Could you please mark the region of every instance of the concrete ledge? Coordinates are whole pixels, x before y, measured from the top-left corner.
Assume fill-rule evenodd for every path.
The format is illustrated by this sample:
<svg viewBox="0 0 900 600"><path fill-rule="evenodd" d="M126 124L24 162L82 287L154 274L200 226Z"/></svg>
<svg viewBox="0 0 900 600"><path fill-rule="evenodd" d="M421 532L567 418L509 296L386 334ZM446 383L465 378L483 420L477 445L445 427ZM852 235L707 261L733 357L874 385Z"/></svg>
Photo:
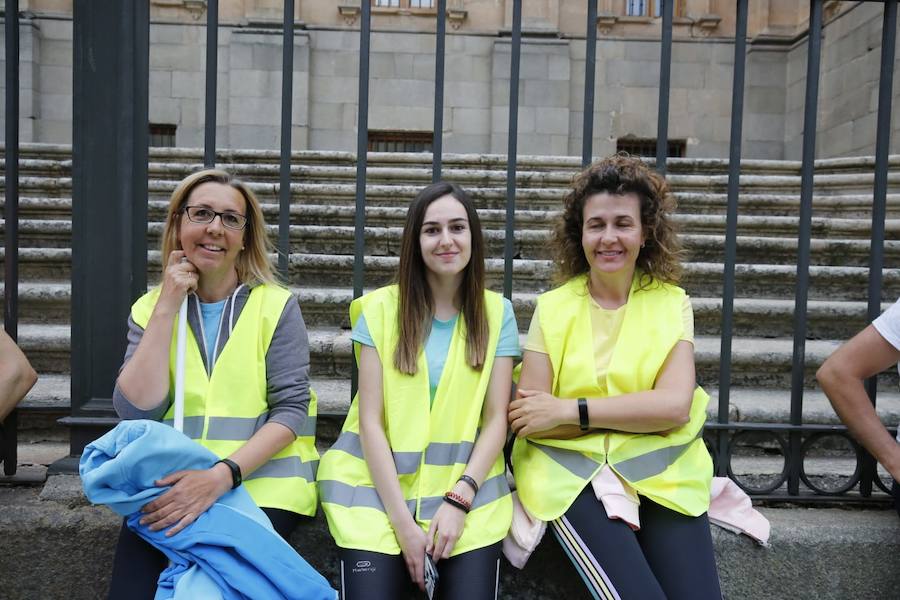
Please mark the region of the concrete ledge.
<svg viewBox="0 0 900 600"><path fill-rule="evenodd" d="M900 587L900 521L893 510L857 510L786 508L765 508L761 510L773 525L769 548L761 548L748 539L713 527L713 538L725 598L815 599L838 598L893 598ZM32 488L0 488L0 539L4 539L0 559L0 597L9 600L44 598L68 598L73 600L104 597L120 519L109 510L85 505L77 476L51 476L42 492ZM522 572L503 562L501 588L504 599L587 598L576 573L549 534ZM336 585L338 577L336 551L321 514L296 532L291 542L299 552Z"/></svg>

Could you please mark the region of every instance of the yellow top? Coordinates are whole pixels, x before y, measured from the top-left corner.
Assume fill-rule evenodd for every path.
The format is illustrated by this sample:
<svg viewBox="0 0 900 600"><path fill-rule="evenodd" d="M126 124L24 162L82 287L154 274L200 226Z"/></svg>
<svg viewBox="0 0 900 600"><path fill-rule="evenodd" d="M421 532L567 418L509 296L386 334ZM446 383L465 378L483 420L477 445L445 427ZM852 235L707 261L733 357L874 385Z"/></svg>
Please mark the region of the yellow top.
<svg viewBox="0 0 900 600"><path fill-rule="evenodd" d="M590 316L593 335L593 347L597 376L597 381L604 394L609 395L606 386L606 376L624 319L627 303L615 309L607 309L600 306L593 297L589 296ZM535 308L529 328L524 349L544 354L548 354L545 341L540 328L537 306ZM685 295L681 309L681 315L685 330L679 339L683 341L694 342L694 321L692 305L689 297Z"/></svg>

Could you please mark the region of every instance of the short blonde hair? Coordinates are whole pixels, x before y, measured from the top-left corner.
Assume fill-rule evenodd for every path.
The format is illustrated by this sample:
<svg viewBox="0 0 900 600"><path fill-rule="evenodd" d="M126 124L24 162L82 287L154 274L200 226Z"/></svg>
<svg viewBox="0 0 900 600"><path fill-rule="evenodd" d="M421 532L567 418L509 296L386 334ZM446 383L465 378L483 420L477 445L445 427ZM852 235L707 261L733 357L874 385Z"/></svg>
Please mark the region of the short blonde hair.
<svg viewBox="0 0 900 600"><path fill-rule="evenodd" d="M172 251L182 249L179 240L180 226L185 207L194 189L205 183L216 183L228 186L238 191L245 200L247 223L244 230L243 248L235 261L239 282L247 284L268 283L279 284L270 256L274 249L267 235L260 203L252 191L241 181L224 171L215 169L204 169L190 175L180 182L171 196L161 244L163 266Z"/></svg>

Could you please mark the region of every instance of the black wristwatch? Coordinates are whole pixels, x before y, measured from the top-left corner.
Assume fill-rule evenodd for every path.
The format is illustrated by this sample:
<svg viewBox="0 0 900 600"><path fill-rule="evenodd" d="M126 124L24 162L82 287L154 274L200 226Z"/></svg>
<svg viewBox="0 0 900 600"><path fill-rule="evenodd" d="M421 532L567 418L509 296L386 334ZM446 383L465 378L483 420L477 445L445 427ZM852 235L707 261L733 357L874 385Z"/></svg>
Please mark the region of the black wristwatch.
<svg viewBox="0 0 900 600"><path fill-rule="evenodd" d="M589 423L588 408L586 398L580 396L577 400L579 415L579 425L581 431L588 431L589 427Z"/></svg>
<svg viewBox="0 0 900 600"><path fill-rule="evenodd" d="M237 488L242 482L242 475L241 470L239 465L233 461L227 458L222 458L214 464L224 463L230 469L232 477L232 489Z"/></svg>

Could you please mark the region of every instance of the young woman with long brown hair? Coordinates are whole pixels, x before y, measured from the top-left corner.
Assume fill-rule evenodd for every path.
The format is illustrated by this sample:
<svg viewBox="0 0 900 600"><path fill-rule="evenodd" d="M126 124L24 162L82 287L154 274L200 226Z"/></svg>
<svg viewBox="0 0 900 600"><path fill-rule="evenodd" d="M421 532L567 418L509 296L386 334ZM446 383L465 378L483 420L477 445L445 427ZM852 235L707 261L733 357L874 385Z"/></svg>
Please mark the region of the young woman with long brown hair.
<svg viewBox="0 0 900 600"><path fill-rule="evenodd" d="M320 495L332 535L340 548L342 597L349 600L402 598L415 585L424 590L426 562L433 561L439 574L436 598L475 600L497 597L500 543L509 528L512 510L502 457L513 360L519 353L516 325L510 302L484 288L484 245L478 216L468 195L455 184L435 183L421 191L410 206L404 230L397 283L354 300L350 310L359 372L359 388L338 441L322 458L318 474Z"/></svg>

